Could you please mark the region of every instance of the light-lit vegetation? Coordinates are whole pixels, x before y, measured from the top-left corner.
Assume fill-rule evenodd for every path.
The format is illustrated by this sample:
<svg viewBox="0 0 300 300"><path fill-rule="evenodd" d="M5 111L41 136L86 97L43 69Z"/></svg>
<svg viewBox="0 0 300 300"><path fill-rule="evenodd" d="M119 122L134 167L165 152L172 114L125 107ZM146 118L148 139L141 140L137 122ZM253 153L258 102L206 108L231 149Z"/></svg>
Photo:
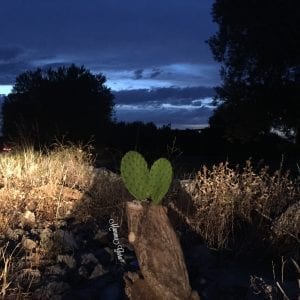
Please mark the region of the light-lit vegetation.
<svg viewBox="0 0 300 300"><path fill-rule="evenodd" d="M209 169L204 166L193 179L183 185L187 194L184 198L184 203L177 201L171 205L183 218L210 246L218 248L228 248L241 239L246 241L251 239L250 234L260 234L256 238L256 244L268 241L275 244L281 240L281 247L285 243L294 242L299 244L300 238L300 192L297 180L292 180L288 173L283 173L280 169L271 174L266 166L256 173L250 161L247 161L243 169L229 167L228 163L221 163Z"/></svg>
<svg viewBox="0 0 300 300"><path fill-rule="evenodd" d="M181 181L181 190L172 188L165 203L178 214L186 225L198 234L208 246L220 249L228 248L252 242L254 237L256 244L268 245L280 254L285 253L296 254L300 238L300 194L299 183L281 170L271 174L266 166L256 172L249 160L243 169L229 167L228 163L222 163L211 168L203 167L193 179ZM36 226L48 225L70 216L84 223L91 218L96 220L105 215L118 219L118 224L126 224L124 217L124 202L131 199L118 175L105 170L97 170L93 167L94 159L89 147L69 146L59 146L50 151L35 151L29 147L0 154L0 233L2 242L13 230L23 226L22 220L33 212ZM18 259L13 257L23 249L19 243L16 248L8 247L6 242L0 245L0 295L13 294L16 299L23 299L27 291L23 289L18 290L13 284ZM28 282L28 290L31 283L32 277ZM296 261L300 258L294 256Z"/></svg>

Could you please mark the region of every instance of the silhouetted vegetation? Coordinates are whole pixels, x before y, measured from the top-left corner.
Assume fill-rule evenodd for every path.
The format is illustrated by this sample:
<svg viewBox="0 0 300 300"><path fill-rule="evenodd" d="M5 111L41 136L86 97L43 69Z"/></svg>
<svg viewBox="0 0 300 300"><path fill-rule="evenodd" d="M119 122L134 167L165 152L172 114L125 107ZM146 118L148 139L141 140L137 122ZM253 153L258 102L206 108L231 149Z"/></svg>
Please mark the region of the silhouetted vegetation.
<svg viewBox="0 0 300 300"><path fill-rule="evenodd" d="M216 34L209 39L209 44L216 60L222 64L221 74L223 82L221 86L216 89L217 95L216 99L220 104L210 120L210 126L217 130L229 141L245 142L250 141L258 142L270 133L271 129L277 129L286 134L288 138L300 143L300 83L299 79L300 69L300 2L296 0L252 1L216 0L213 6L212 16L219 28Z"/></svg>
<svg viewBox="0 0 300 300"><path fill-rule="evenodd" d="M2 108L3 122L3 135L11 140L20 142L20 139L39 145L49 144L56 139L64 139L72 141L80 141L85 142L93 138L100 140L99 137L104 141L109 125L110 127L113 105L113 96L108 88L104 84L106 80L103 75L93 75L88 70L83 67L78 67L72 65L68 67L61 67L56 70L50 69L44 71L40 69L25 72L17 77L11 94L6 97Z"/></svg>

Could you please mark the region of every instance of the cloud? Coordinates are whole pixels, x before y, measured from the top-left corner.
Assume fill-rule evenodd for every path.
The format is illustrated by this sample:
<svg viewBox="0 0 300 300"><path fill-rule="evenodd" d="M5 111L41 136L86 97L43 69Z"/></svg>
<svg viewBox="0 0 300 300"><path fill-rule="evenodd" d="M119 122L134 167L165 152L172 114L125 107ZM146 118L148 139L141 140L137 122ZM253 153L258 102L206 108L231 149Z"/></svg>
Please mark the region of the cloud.
<svg viewBox="0 0 300 300"><path fill-rule="evenodd" d="M119 106L116 112L116 116L118 121L132 122L134 121L153 122L158 126L170 124L172 125L172 128L178 128L182 129L187 128L202 128L208 125L208 120L212 113L212 109L205 107L198 108L194 109L186 109L173 107L173 108L161 106L156 107L144 106L139 106L126 105L122 106Z"/></svg>
<svg viewBox="0 0 300 300"><path fill-rule="evenodd" d="M135 70L134 73L134 79L139 80L137 79L142 79L143 77L143 71L145 70L141 69L137 69L139 70Z"/></svg>
<svg viewBox="0 0 300 300"><path fill-rule="evenodd" d="M213 89L205 87L196 87L180 88L172 87L170 88L161 88L150 90L133 90L114 92L116 105L116 116L118 121L130 122L134 121L153 122L159 126L170 123L173 124L173 128L200 128L208 124L208 120L211 115L214 108L212 104L214 93L215 93Z"/></svg>
<svg viewBox="0 0 300 300"><path fill-rule="evenodd" d="M152 79L157 77L158 76L162 73L162 70L161 70L157 68L153 68L152 71L151 75L150 73L150 78L152 78Z"/></svg>
<svg viewBox="0 0 300 300"><path fill-rule="evenodd" d="M55 0L47 1L33 0L27 1L12 0L1 3L0 20L1 45L8 48L0 51L0 56L7 63L14 63L11 67L11 71L7 68L5 74L0 74L0 83L11 84L15 75L32 66L44 66L43 58L58 59L52 64L73 63L85 66L92 70L125 70L130 71L147 69L149 72L136 73L136 79L142 80L159 79L165 81L174 81L174 78L169 79L168 71L162 69L161 66L184 64L196 64L216 66L208 46L205 42L215 31L216 27L211 20L210 11L213 0L188 0L184 1L164 0L127 0L121 1L117 0L103 1L93 0L85 1L79 0L67 1ZM22 60L18 60L24 52L28 55ZM18 45L19 49L10 49L11 45ZM213 75L212 81L217 80L218 76ZM206 76L202 74L203 81L207 81ZM40 65L36 64L41 58Z"/></svg>
<svg viewBox="0 0 300 300"><path fill-rule="evenodd" d="M213 88L201 87L192 87L180 88L176 87L164 88L158 88L150 90L145 89L131 90L125 90L121 91L113 92L115 96L115 102L118 104L133 104L137 105L150 104L154 105L157 104L167 103L176 105L189 104L195 106L199 106L199 99L211 98L216 94Z"/></svg>

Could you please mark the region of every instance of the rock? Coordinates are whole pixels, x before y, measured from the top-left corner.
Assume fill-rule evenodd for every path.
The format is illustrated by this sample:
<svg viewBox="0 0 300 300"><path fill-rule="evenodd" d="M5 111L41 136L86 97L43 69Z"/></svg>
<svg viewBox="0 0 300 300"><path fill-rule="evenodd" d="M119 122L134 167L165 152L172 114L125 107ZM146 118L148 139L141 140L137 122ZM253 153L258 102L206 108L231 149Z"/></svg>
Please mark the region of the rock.
<svg viewBox="0 0 300 300"><path fill-rule="evenodd" d="M52 230L48 228L42 230L39 236L40 242L40 248L47 252L49 259L53 254L54 246L54 242L53 235L54 237Z"/></svg>
<svg viewBox="0 0 300 300"><path fill-rule="evenodd" d="M27 251L31 251L37 247L37 243L34 241L28 238L24 238L22 241L22 245L25 250Z"/></svg>
<svg viewBox="0 0 300 300"><path fill-rule="evenodd" d="M57 295L61 295L65 293L70 289L70 285L67 283L63 282L59 282L53 281L55 282L50 282L47 286L45 290L46 290L46 296L52 299L54 299L53 296Z"/></svg>
<svg viewBox="0 0 300 300"><path fill-rule="evenodd" d="M89 278L90 279L92 279L103 275L107 273L107 272L109 272L104 270L102 265L101 264L97 264L94 269L92 273Z"/></svg>
<svg viewBox="0 0 300 300"><path fill-rule="evenodd" d="M67 221L65 220L58 220L55 225L56 225L57 228L60 229L64 230L67 226Z"/></svg>
<svg viewBox="0 0 300 300"><path fill-rule="evenodd" d="M24 230L20 229L17 229L13 230L10 228L9 227L6 231L6 235L9 240L18 241L20 240L23 235L24 237Z"/></svg>
<svg viewBox="0 0 300 300"><path fill-rule="evenodd" d="M60 265L56 264L57 265L50 266L46 268L45 273L47 275L57 275L62 276L66 274L66 272Z"/></svg>
<svg viewBox="0 0 300 300"><path fill-rule="evenodd" d="M32 212L36 210L37 206L37 202L33 201L31 201L27 203L26 208L27 210Z"/></svg>
<svg viewBox="0 0 300 300"><path fill-rule="evenodd" d="M76 261L74 257L69 255L58 255L57 258L57 262L66 264L70 269L72 269L76 268Z"/></svg>
<svg viewBox="0 0 300 300"><path fill-rule="evenodd" d="M109 248L108 247L104 248L100 248L98 249L93 253L95 253L97 260L98 258L99 263L105 267L109 266L109 265L114 257L113 251Z"/></svg>
<svg viewBox="0 0 300 300"><path fill-rule="evenodd" d="M89 276L89 273L87 269L85 268L87 267L81 266L78 270L78 274L83 277L86 278L90 277Z"/></svg>
<svg viewBox="0 0 300 300"><path fill-rule="evenodd" d="M69 251L71 250L72 251L79 248L72 234L67 231L61 230L63 229L59 229L55 231L54 236L54 240L59 243L62 249L62 250Z"/></svg>
<svg viewBox="0 0 300 300"><path fill-rule="evenodd" d="M41 255L37 252L31 252L30 254L26 256L26 261L29 262L30 262L30 266L31 268L34 267L39 267L41 262Z"/></svg>
<svg viewBox="0 0 300 300"><path fill-rule="evenodd" d="M21 224L23 227L27 225L31 227L33 227L35 225L36 221L35 214L29 210L26 210L24 214L21 217Z"/></svg>
<svg viewBox="0 0 300 300"><path fill-rule="evenodd" d="M98 260L93 253L89 253L87 254L83 254L81 257L81 263L82 265L86 265L91 263L96 264L98 264Z"/></svg>
<svg viewBox="0 0 300 300"><path fill-rule="evenodd" d="M108 232L102 230L98 230L94 237L94 240L96 240L100 242L103 246L108 246L110 242L109 237L109 236Z"/></svg>
<svg viewBox="0 0 300 300"><path fill-rule="evenodd" d="M113 260L115 256L113 250L111 248L107 247L104 248L104 249L106 253L108 253L110 257L110 261L112 261Z"/></svg>
<svg viewBox="0 0 300 300"><path fill-rule="evenodd" d="M40 237L41 243L47 243L48 240L52 239L53 235L53 233L51 229L49 228L45 228L45 230L44 228L40 234Z"/></svg>
<svg viewBox="0 0 300 300"><path fill-rule="evenodd" d="M22 269L20 273L17 277L17 280L23 283L25 282L23 281L30 281L30 284L37 284L40 282L41 276L41 272L37 269L25 268L27 269Z"/></svg>

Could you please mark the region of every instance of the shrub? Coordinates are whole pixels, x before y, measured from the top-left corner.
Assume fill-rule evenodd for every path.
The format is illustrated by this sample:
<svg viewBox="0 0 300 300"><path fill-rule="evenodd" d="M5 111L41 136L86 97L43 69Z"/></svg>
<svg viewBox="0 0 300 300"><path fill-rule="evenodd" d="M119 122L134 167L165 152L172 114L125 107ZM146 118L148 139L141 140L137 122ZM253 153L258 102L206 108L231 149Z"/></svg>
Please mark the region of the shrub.
<svg viewBox="0 0 300 300"><path fill-rule="evenodd" d="M272 239L271 227L276 228L272 233L281 232L299 238L300 226L294 226L299 212L299 204L297 213L289 214L289 218L282 218L283 214L295 203L299 202L299 187L297 183L290 179L288 172L283 174L281 170L278 170L271 175L268 171L268 167L264 167L260 171L256 173L250 161L247 161L245 167L240 171L238 167L234 169L229 167L228 162L215 165L209 170L205 165L198 173L195 178L186 185L185 189L190 197L190 204L192 208L186 213L186 220L195 231L201 235L210 246L221 248L225 248L233 245L237 238L236 233L244 229L245 225L256 228L254 234L262 233L268 239ZM279 231L278 226L284 226ZM245 240L250 236L244 236Z"/></svg>

